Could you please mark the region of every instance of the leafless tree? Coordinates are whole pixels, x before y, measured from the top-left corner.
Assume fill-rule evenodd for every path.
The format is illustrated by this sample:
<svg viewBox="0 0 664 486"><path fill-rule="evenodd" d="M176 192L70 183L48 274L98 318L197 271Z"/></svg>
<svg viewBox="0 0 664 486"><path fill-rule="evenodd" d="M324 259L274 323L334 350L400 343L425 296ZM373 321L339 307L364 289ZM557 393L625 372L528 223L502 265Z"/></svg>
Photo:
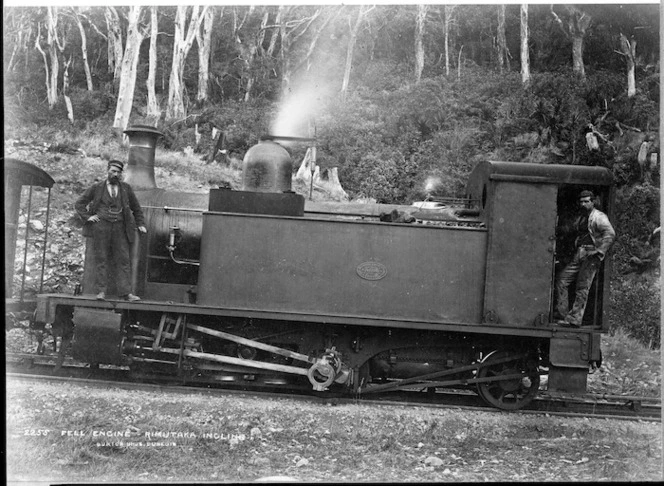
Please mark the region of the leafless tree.
<svg viewBox="0 0 664 486"><path fill-rule="evenodd" d="M341 90L342 98L345 98L350 79L353 59L353 53L359 31L362 24L368 15L376 6L360 6L354 24L351 25L351 21L349 17L349 30L350 32L347 49L344 73Z"/></svg>
<svg viewBox="0 0 664 486"><path fill-rule="evenodd" d="M132 109L136 79L136 74L140 51L140 47L143 40L147 34L147 29L142 23L142 19L144 12L144 8L140 6L131 6L127 15L128 24L127 26L126 45L123 54L118 92L118 98L113 126L117 131L123 131L127 128Z"/></svg>
<svg viewBox="0 0 664 486"><path fill-rule="evenodd" d="M148 76L146 82L148 102L147 103L147 115L148 121L155 125L161 116L161 111L159 103L157 99L155 86L157 66L157 41L159 32L158 29L158 11L156 6L150 6L150 38L149 57Z"/></svg>
<svg viewBox="0 0 664 486"><path fill-rule="evenodd" d="M506 5L497 5L497 15L498 19L497 34L497 59L500 73L502 74L505 68L510 72L510 53L507 46L506 35L505 15Z"/></svg>
<svg viewBox="0 0 664 486"><path fill-rule="evenodd" d="M450 45L449 47L450 39L449 41L450 28L453 22L453 13L456 6L446 4L444 7L444 42L445 64L445 72L448 77L450 73Z"/></svg>
<svg viewBox="0 0 664 486"><path fill-rule="evenodd" d="M45 80L49 109L51 109L57 104L58 98L58 85L60 66L59 54L65 50L66 40L64 37L60 40L58 29L59 14L57 7L47 7L46 12L46 42L47 54L42 47L41 31L42 23L38 23L38 33L36 37L35 44L36 49L41 53L44 61L45 71Z"/></svg>
<svg viewBox="0 0 664 486"><path fill-rule="evenodd" d="M581 79L585 79L585 70L583 58L584 41L586 33L591 24L592 19L589 15L573 5L565 5L566 19L564 20L559 17L554 10L554 6L551 4L550 12L564 34L572 40L573 71L581 77Z"/></svg>
<svg viewBox="0 0 664 486"><path fill-rule="evenodd" d="M183 89L183 74L186 58L191 48L197 32L204 18L206 10L210 7L206 6L202 9L198 6L191 7L191 14L188 25L187 24L189 6L178 6L175 21L175 32L173 46L172 68L169 80L169 84L168 101L166 111L166 120L172 120L184 118L186 114L185 111Z"/></svg>
<svg viewBox="0 0 664 486"><path fill-rule="evenodd" d="M527 85L530 81L530 63L528 43L529 43L528 16L528 4L521 4L520 13L520 42L521 48L520 52L521 64L521 70L522 84Z"/></svg>
<svg viewBox="0 0 664 486"><path fill-rule="evenodd" d="M621 49L620 53L624 56L627 66L627 82L628 90L627 88L628 97L633 97L636 93L635 67L636 65L636 48L637 42L635 38L628 39L622 32L620 35L620 45Z"/></svg>
<svg viewBox="0 0 664 486"><path fill-rule="evenodd" d="M107 26L108 66L109 73L113 73L114 86L117 92L119 86L124 52L123 47L122 30L120 24L120 17L115 7L110 6L105 8L105 18Z"/></svg>
<svg viewBox="0 0 664 486"><path fill-rule="evenodd" d="M86 79L86 83L88 91L93 91L93 86L92 77L88 60L87 43L87 37L85 29L81 20L81 14L80 16L81 7L71 9L72 17L75 21L78 27L81 39L81 49L83 65L85 73Z"/></svg>
<svg viewBox="0 0 664 486"><path fill-rule="evenodd" d="M415 69L415 79L416 83L419 83L423 72L425 60L425 56L423 40L425 31L426 18L428 9L428 5L418 5L416 23L415 46L415 58L416 62Z"/></svg>
<svg viewBox="0 0 664 486"><path fill-rule="evenodd" d="M196 30L196 39L198 47L198 56L199 60L197 102L200 103L207 101L208 95L209 69L211 50L213 26L216 12L214 7L209 7L205 12L203 16L202 29ZM221 7L221 15L223 15L223 7Z"/></svg>

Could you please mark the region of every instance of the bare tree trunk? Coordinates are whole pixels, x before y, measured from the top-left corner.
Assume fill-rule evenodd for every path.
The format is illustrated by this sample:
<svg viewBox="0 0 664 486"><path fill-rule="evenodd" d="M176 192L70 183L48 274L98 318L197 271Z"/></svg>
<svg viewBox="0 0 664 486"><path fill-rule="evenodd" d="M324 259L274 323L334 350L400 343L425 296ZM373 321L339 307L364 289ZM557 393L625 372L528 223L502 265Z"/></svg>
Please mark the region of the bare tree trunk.
<svg viewBox="0 0 664 486"><path fill-rule="evenodd" d="M85 72L86 78L87 87L88 91L93 91L93 83L88 60L87 47L87 39L84 27L82 23L78 14L78 10L72 8L74 18L78 26L81 38L81 47L83 63ZM79 10L82 7L78 7Z"/></svg>
<svg viewBox="0 0 664 486"><path fill-rule="evenodd" d="M56 95L53 100L53 90L51 86L51 67L49 62L48 57L41 46L40 42L41 32L41 22L38 25L38 32L35 41L35 47L41 54L43 58L45 73L45 83L47 95L47 99L49 104L49 108L51 108L57 103L57 86L55 91Z"/></svg>
<svg viewBox="0 0 664 486"><path fill-rule="evenodd" d="M14 66L14 61L16 58L17 50L18 52L19 42L15 43L7 65L6 73L8 73L12 71ZM20 32L18 35L21 36ZM20 38L19 41L20 43Z"/></svg>
<svg viewBox="0 0 664 486"><path fill-rule="evenodd" d="M278 40L281 34L281 29L274 29L266 54L268 57L272 57ZM281 24L284 7L283 6L279 6L276 17L275 21L275 25L279 26Z"/></svg>
<svg viewBox="0 0 664 486"><path fill-rule="evenodd" d="M57 104L58 98L59 58L59 52L64 51L64 42L60 44L57 31L58 13L56 7L47 7L47 18L46 22L48 55L46 54L41 46L41 24L39 24L39 29L35 44L36 49L42 54L44 61L46 76L46 83L47 99L50 110Z"/></svg>
<svg viewBox="0 0 664 486"><path fill-rule="evenodd" d="M66 60L64 64L63 75L63 94L68 115L69 122L74 124L74 116L72 103L68 93L69 91L69 67L72 61L72 56L70 55L69 59Z"/></svg>
<svg viewBox="0 0 664 486"><path fill-rule="evenodd" d="M425 30L425 26L428 7L427 5L418 5L416 25L415 44L415 57L416 61L415 72L415 79L416 83L420 82L424 67L425 57L423 41Z"/></svg>
<svg viewBox="0 0 664 486"><path fill-rule="evenodd" d="M579 75L583 79L585 79L585 69L583 59L583 43L584 41L583 36L578 35L574 35L572 40L573 44L573 71Z"/></svg>
<svg viewBox="0 0 664 486"><path fill-rule="evenodd" d="M156 126L158 121L161 116L161 112L159 104L157 100L155 86L156 79L157 57L158 18L157 6L150 6L151 20L151 29L149 53L149 69L146 83L148 99L147 108L147 117L150 123Z"/></svg>
<svg viewBox="0 0 664 486"><path fill-rule="evenodd" d="M57 29L58 15L56 7L48 7L48 39L49 55L51 63L51 69L50 71L51 77L49 86L51 91L48 98L49 100L49 107L53 107L57 103L58 95L59 60L58 55L58 40Z"/></svg>
<svg viewBox="0 0 664 486"><path fill-rule="evenodd" d="M572 5L566 5L567 18L565 23L554 11L551 4L550 11L554 18L565 35L572 39L573 71L583 79L585 80L585 70L583 58L584 39L588 28L592 22L592 18L586 13Z"/></svg>
<svg viewBox="0 0 664 486"><path fill-rule="evenodd" d="M16 10L9 10L9 16L5 18L5 26L6 32L11 26L11 30L15 32L15 39L14 39L12 52L7 63L6 73L12 72L16 65L18 57L17 56L19 49L23 48L23 34L26 29L24 25L24 15L21 16L20 22L17 26ZM6 38L4 42L8 42Z"/></svg>
<svg viewBox="0 0 664 486"><path fill-rule="evenodd" d="M175 30L173 50L172 67L169 82L169 87L168 102L166 110L166 119L170 120L184 118L185 114L183 86L183 73L185 61L194 40L196 32L200 27L204 14L208 7L204 7L201 15L200 6L193 6L191 17L187 30L187 6L178 6L175 22Z"/></svg>
<svg viewBox="0 0 664 486"><path fill-rule="evenodd" d="M445 71L447 77L450 73L450 58L449 35L450 27L452 20L452 14L455 7L452 5L444 5L444 41L445 63Z"/></svg>
<svg viewBox="0 0 664 486"><path fill-rule="evenodd" d="M105 16L108 32L108 63L109 73L113 73L114 86L117 92L119 86L123 60L123 48L122 33L119 16L115 7L106 7L105 12Z"/></svg>
<svg viewBox="0 0 664 486"><path fill-rule="evenodd" d="M637 41L633 37L630 42L625 35L621 33L620 38L621 51L626 60L627 66L627 80L628 90L627 88L628 97L633 97L636 93L635 69L636 53L636 49Z"/></svg>
<svg viewBox="0 0 664 486"><path fill-rule="evenodd" d="M289 64L289 57L287 53L290 49L290 41L285 23L281 23L279 27L279 36L281 40L281 47L279 51L279 63L281 67L281 87L282 97L286 96L290 87L290 80L291 72Z"/></svg>
<svg viewBox="0 0 664 486"><path fill-rule="evenodd" d="M351 28L347 49L345 66L343 79L341 89L343 99L345 99L346 94L349 83L352 68L353 52L357 36L361 22L362 12L360 7L355 23Z"/></svg>
<svg viewBox="0 0 664 486"><path fill-rule="evenodd" d="M250 101L254 84L256 79L256 74L252 70L253 63L255 62L256 56L264 41L269 18L269 12L267 9L263 15L259 32L255 44L251 46L247 62L247 82L245 88L244 102L246 103ZM273 34L272 39L274 39L277 34ZM271 39L270 45L274 44Z"/></svg>
<svg viewBox="0 0 664 486"><path fill-rule="evenodd" d="M350 30L350 35L348 43L345 67L341 90L342 98L345 99L349 83L352 66L353 54L354 48L361 25L365 17L375 6L370 7L360 6L355 23Z"/></svg>
<svg viewBox="0 0 664 486"><path fill-rule="evenodd" d="M506 8L505 5L498 5L498 25L497 32L498 54L498 59L499 71L502 75L505 67L510 72L510 55L506 40L505 13Z"/></svg>
<svg viewBox="0 0 664 486"><path fill-rule="evenodd" d="M197 102L201 104L208 100L208 95L209 69L211 47L212 31L213 27L215 12L214 8L210 7L205 11L202 32L196 29L196 38L198 46L199 67L198 82Z"/></svg>
<svg viewBox="0 0 664 486"><path fill-rule="evenodd" d="M457 69L457 79L459 82L461 77L462 55L463 45L461 45L458 56Z"/></svg>
<svg viewBox="0 0 664 486"><path fill-rule="evenodd" d="M317 29L312 38L310 42L305 56L298 64L293 71L297 71L305 65L308 72L311 65L311 58L315 50L317 43L326 27L330 21L337 17L341 11L341 9L336 9L327 15L321 26Z"/></svg>
<svg viewBox="0 0 664 486"><path fill-rule="evenodd" d="M128 15L127 40L122 62L117 104L113 127L118 131L123 131L127 128L132 109L136 79L136 73L140 51L140 46L145 35L140 26L140 21L143 11L143 7L137 6L131 6Z"/></svg>
<svg viewBox="0 0 664 486"><path fill-rule="evenodd" d="M281 43L279 57L281 67L282 97L287 98L289 94L291 85L291 78L295 70L293 67L293 58L291 50L292 46L306 33L311 25L320 15L321 9L318 8L313 15L304 18L288 20L284 19L278 25ZM292 6L283 11L287 13L291 11Z"/></svg>
<svg viewBox="0 0 664 486"><path fill-rule="evenodd" d="M528 4L521 4L520 13L520 23L521 31L520 29L521 52L521 70L522 84L527 85L530 81L530 69L529 50L528 45L529 41L528 22Z"/></svg>

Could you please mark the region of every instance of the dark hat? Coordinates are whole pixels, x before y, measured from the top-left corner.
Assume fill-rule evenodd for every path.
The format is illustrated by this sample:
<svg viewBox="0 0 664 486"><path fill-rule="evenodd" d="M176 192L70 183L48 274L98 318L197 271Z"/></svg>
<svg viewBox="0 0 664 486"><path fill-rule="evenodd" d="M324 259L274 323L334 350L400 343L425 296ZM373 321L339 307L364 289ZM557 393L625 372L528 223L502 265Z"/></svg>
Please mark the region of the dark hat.
<svg viewBox="0 0 664 486"><path fill-rule="evenodd" d="M113 166L117 168L121 171L123 171L124 166L123 162L116 160L110 160L108 163L108 169L109 169Z"/></svg>
<svg viewBox="0 0 664 486"><path fill-rule="evenodd" d="M579 199L587 197L594 198L594 194L593 192L588 190L583 190L579 195Z"/></svg>

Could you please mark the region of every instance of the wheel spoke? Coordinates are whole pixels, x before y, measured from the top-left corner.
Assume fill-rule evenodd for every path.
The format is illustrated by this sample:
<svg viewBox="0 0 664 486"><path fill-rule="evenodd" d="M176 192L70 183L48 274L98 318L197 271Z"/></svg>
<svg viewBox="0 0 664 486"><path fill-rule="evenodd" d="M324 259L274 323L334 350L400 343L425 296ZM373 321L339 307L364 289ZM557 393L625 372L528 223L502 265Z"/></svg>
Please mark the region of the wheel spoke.
<svg viewBox="0 0 664 486"><path fill-rule="evenodd" d="M496 378L509 375L522 374L518 382L514 380L503 381L499 380L478 383L477 387L479 395L489 404L498 408L508 410L517 410L529 404L538 392L539 384L539 376L533 368L534 363L530 361L525 361L520 358L514 360L491 365L491 361L500 361L510 357L509 352L499 351L487 356L477 374L477 378Z"/></svg>

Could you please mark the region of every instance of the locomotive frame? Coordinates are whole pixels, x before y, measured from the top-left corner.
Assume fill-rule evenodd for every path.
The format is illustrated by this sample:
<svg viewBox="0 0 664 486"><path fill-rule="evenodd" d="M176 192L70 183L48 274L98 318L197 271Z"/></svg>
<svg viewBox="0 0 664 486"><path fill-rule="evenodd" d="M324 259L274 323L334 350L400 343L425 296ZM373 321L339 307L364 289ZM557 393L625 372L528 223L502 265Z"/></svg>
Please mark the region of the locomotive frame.
<svg viewBox="0 0 664 486"><path fill-rule="evenodd" d="M564 238L558 231L559 218L569 217L578 191L592 188L610 218L613 207L612 175L605 168L484 161L472 171L463 204L428 210L407 206L312 203L282 187L245 187L242 191L212 190L210 195L168 192L156 187L154 180L154 152L160 133L150 127L132 127L126 176L145 209L149 237L140 239L133 250L133 286L144 301L97 300L91 295L40 294L33 327L41 328L51 322L54 335L61 336L60 365L70 346L73 357L87 363L116 365L190 382L276 385L306 385L314 390L366 394L398 389L472 388L490 405L509 410L525 407L538 393L541 374L548 374L548 393L585 393L588 368L601 362L600 335L607 330L609 261L596 276L582 329L557 327L552 318L554 275L566 256ZM282 167L285 150L272 141L260 163L279 180L290 166L274 169L271 160L276 157ZM394 210L411 213L417 223L380 222L379 215ZM92 252L87 251L83 291L90 293Z"/></svg>

